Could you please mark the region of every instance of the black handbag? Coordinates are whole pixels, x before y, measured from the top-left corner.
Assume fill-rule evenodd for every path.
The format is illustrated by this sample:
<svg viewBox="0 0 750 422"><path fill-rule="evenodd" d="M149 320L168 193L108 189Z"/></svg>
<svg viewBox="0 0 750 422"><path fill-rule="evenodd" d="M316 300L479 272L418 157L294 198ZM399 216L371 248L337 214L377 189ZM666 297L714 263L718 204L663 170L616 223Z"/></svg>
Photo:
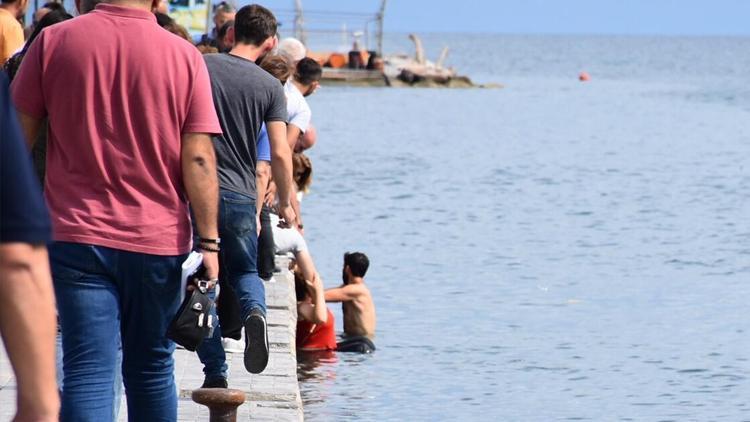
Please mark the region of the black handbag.
<svg viewBox="0 0 750 422"><path fill-rule="evenodd" d="M193 291L188 293L169 326L166 334L168 338L190 351L195 351L202 344L203 340L211 334L213 326L213 322L210 313L211 308L214 304L207 294L207 282L201 280Z"/></svg>

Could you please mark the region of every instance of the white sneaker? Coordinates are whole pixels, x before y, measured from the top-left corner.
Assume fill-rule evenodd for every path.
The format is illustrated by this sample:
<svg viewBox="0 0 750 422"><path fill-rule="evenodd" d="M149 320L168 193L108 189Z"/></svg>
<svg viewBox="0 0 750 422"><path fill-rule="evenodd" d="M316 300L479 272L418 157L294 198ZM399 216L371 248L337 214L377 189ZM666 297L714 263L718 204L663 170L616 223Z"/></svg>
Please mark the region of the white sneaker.
<svg viewBox="0 0 750 422"><path fill-rule="evenodd" d="M236 340L231 338L222 338L222 345L226 353L244 353L244 341L240 340Z"/></svg>

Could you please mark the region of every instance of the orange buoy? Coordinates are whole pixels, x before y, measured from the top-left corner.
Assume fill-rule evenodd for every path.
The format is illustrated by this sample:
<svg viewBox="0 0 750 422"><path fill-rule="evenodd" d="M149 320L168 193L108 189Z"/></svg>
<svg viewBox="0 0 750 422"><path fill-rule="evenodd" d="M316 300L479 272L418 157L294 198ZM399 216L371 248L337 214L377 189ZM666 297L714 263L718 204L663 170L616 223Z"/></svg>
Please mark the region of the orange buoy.
<svg viewBox="0 0 750 422"><path fill-rule="evenodd" d="M587 72L581 72L579 75L579 81L584 82L590 81L591 77L590 76Z"/></svg>

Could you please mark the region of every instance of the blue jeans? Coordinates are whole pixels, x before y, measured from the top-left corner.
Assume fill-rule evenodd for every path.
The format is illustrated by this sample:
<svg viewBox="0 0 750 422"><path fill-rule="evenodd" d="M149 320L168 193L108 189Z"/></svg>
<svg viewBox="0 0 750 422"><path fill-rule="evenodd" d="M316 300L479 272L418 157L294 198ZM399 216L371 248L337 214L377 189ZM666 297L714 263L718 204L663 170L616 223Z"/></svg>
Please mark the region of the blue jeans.
<svg viewBox="0 0 750 422"><path fill-rule="evenodd" d="M122 351L118 349L117 358L115 365L115 376L113 386L114 401L113 410L112 421L117 421L118 419L122 393L122 373L121 369L122 363ZM59 331L56 337L56 375L59 392L62 392L63 384L63 360L62 337Z"/></svg>
<svg viewBox="0 0 750 422"><path fill-rule="evenodd" d="M127 398L129 421L175 421L177 417L177 400L173 372L174 363L172 356L175 346L165 335L167 327L179 307L180 267L187 255L159 256L75 243L56 242L50 248L52 271L62 332L64 376L62 398L61 421L94 422L111 420L114 410L114 386L117 371L118 351L122 346L122 372Z"/></svg>
<svg viewBox="0 0 750 422"><path fill-rule="evenodd" d="M237 294L240 303L241 315L243 322L253 309L259 309L265 315L266 311L265 296L265 287L258 275L256 263L257 255L257 231L255 200L242 194L221 189L219 209L219 234L221 239L220 266L220 283L231 285ZM204 367L204 372L207 378L222 377L226 378L227 374L226 356L221 343L221 329L217 326L211 338L207 338L196 351Z"/></svg>

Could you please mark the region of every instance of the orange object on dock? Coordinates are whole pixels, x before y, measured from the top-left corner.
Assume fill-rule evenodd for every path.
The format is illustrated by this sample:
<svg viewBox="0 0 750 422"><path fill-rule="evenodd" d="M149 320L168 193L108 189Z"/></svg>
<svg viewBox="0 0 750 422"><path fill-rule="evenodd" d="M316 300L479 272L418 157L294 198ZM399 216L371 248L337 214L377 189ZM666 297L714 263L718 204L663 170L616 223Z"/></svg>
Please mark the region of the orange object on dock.
<svg viewBox="0 0 750 422"><path fill-rule="evenodd" d="M333 68L343 68L347 66L348 61L346 56L342 54L338 53L332 53L328 59L328 64Z"/></svg>

